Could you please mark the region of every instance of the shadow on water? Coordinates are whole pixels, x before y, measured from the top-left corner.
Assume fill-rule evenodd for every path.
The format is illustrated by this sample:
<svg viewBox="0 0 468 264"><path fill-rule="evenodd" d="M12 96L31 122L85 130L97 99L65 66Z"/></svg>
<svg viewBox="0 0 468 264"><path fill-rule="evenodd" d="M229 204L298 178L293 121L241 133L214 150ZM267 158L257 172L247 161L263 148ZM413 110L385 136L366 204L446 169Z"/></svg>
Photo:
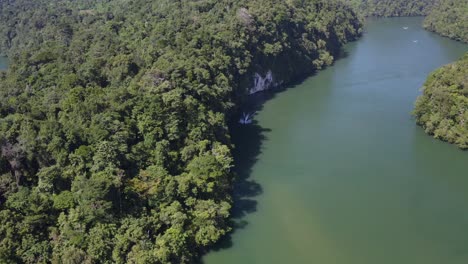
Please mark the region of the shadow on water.
<svg viewBox="0 0 468 264"><path fill-rule="evenodd" d="M231 136L232 142L235 147L233 154L235 162L235 181L232 194L233 202L233 207L231 211L231 223L232 231L207 251L217 251L229 248L233 246L231 234L246 227L248 223L245 219L246 216L257 211L257 204L256 197L263 193L261 185L251 178L253 168L256 163L261 152L263 142L267 139L267 135L271 130L266 128L262 128L255 120L250 124L242 125L234 120L230 125ZM251 95L247 101L242 104L241 112L236 117L240 116L243 111L253 112L260 111L264 102L269 99L264 98L267 93Z"/></svg>
<svg viewBox="0 0 468 264"><path fill-rule="evenodd" d="M214 251L224 250L233 247L232 234L238 230L245 228L248 224L246 216L257 211L257 204L256 197L262 194L262 186L251 177L253 169L262 151L262 145L271 130L263 127L254 119L251 124L243 125L239 124L238 120L243 112L250 113L256 113L260 112L267 101L271 100L280 94L302 84L306 79L311 77L319 72L315 72L308 75L300 76L293 81L285 85L251 95L243 100L239 111L229 126L231 133L231 138L235 148L233 152L235 167L234 171L236 176L233 192L233 207L231 211L231 223L232 231L210 248L204 254ZM347 52L342 50L338 59L344 58L348 56ZM199 264L205 263L199 259Z"/></svg>

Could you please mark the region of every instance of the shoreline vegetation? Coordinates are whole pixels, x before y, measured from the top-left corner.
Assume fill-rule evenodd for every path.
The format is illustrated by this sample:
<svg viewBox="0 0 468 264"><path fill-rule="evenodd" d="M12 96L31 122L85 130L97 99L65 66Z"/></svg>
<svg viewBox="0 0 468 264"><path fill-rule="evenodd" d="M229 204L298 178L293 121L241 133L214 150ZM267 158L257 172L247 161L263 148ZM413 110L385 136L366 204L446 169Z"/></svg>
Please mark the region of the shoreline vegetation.
<svg viewBox="0 0 468 264"><path fill-rule="evenodd" d="M249 92L255 77L269 75L268 82L287 83L331 65L345 43L356 39L362 34L363 16L370 14L381 16L426 15L434 1L336 0L220 0L156 0L53 0L18 0L0 2L0 54L9 55L9 70L0 73L0 224L0 263L192 263L231 230L230 216L233 200L231 196L234 181L232 147L228 122L238 110L238 104Z"/></svg>

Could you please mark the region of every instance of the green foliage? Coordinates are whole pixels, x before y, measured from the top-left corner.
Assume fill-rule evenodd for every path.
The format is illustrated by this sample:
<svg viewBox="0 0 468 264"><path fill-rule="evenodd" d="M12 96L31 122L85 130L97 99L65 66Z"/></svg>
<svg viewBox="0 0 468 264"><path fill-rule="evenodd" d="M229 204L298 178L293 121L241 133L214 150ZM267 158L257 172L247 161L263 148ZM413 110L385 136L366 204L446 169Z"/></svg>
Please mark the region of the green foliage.
<svg viewBox="0 0 468 264"><path fill-rule="evenodd" d="M358 10L365 16L391 17L410 16L422 16L426 15L430 13L434 5L438 0L341 0L346 2Z"/></svg>
<svg viewBox="0 0 468 264"><path fill-rule="evenodd" d="M466 81L468 61L468 55L465 55L460 61L437 70L431 74L426 82L423 95L417 100L414 112L418 123L424 127L426 132L433 135L437 138L456 144L463 149L468 148L468 124L466 121L468 118L468 87ZM424 21L424 27L429 30L450 38L465 42L468 42L468 1L464 0L438 0L434 7Z"/></svg>
<svg viewBox="0 0 468 264"><path fill-rule="evenodd" d="M426 18L424 22L424 26L426 29L437 33L450 38L468 43L468 0L438 0L437 4L429 14Z"/></svg>
<svg viewBox="0 0 468 264"><path fill-rule="evenodd" d="M0 2L0 50L8 55L11 63L7 72L0 75L0 225L0 263L189 263L230 230L228 219L232 201L230 194L233 181L231 145L227 123L239 98L245 95L254 72L271 68L277 78L287 82L300 75L310 73L331 64L344 43L360 35L362 24L354 11L340 1L311 0L295 1L265 0L197 0L172 1L126 0L18 0Z"/></svg>
<svg viewBox="0 0 468 264"><path fill-rule="evenodd" d="M467 80L468 72L468 53L458 61L452 64L447 65L433 72L428 78L423 88L423 94L417 99L414 112L417 122L424 128L427 133L431 134L436 138L458 145L461 149L468 149L468 84Z"/></svg>

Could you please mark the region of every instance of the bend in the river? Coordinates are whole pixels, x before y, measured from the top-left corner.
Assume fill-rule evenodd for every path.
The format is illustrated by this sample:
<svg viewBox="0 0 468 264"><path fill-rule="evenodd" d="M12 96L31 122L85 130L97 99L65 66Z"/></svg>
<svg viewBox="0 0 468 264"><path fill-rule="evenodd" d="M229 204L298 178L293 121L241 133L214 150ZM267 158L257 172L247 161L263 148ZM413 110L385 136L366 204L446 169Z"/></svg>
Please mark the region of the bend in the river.
<svg viewBox="0 0 468 264"><path fill-rule="evenodd" d="M437 67L455 60L468 50L468 46L436 35L421 29L422 18L370 19L364 37L346 47L347 57L339 60L334 65L297 85L266 101L256 116L256 124L236 128L233 136L237 146L237 162L240 178L237 189L235 217L239 224L237 230L216 250L204 257L204 263L244 264L297 263L337 264L413 264L468 263L468 172L468 153L428 136L415 123L411 115L414 102L427 75Z"/></svg>

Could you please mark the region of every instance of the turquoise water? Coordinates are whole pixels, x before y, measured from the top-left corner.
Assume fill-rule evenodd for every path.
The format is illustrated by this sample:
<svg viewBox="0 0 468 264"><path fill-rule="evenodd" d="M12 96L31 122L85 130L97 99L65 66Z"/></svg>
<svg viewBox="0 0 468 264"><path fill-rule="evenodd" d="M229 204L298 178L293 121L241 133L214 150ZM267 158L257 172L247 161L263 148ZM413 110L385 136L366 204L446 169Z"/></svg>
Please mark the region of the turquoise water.
<svg viewBox="0 0 468 264"><path fill-rule="evenodd" d="M468 50L468 46L425 31L420 27L423 18L369 19L364 37L346 47L346 56L327 69L281 92L258 95L269 99L260 105L254 125L235 127L233 137L236 144L237 169L240 177L237 188L235 218L238 226L231 236L222 242L217 249L206 255L202 261L206 264L229 264L306 263L329 264L468 264L468 152L459 151L455 146L433 139L416 126L411 114L414 102L427 75L437 67L455 60Z"/></svg>

